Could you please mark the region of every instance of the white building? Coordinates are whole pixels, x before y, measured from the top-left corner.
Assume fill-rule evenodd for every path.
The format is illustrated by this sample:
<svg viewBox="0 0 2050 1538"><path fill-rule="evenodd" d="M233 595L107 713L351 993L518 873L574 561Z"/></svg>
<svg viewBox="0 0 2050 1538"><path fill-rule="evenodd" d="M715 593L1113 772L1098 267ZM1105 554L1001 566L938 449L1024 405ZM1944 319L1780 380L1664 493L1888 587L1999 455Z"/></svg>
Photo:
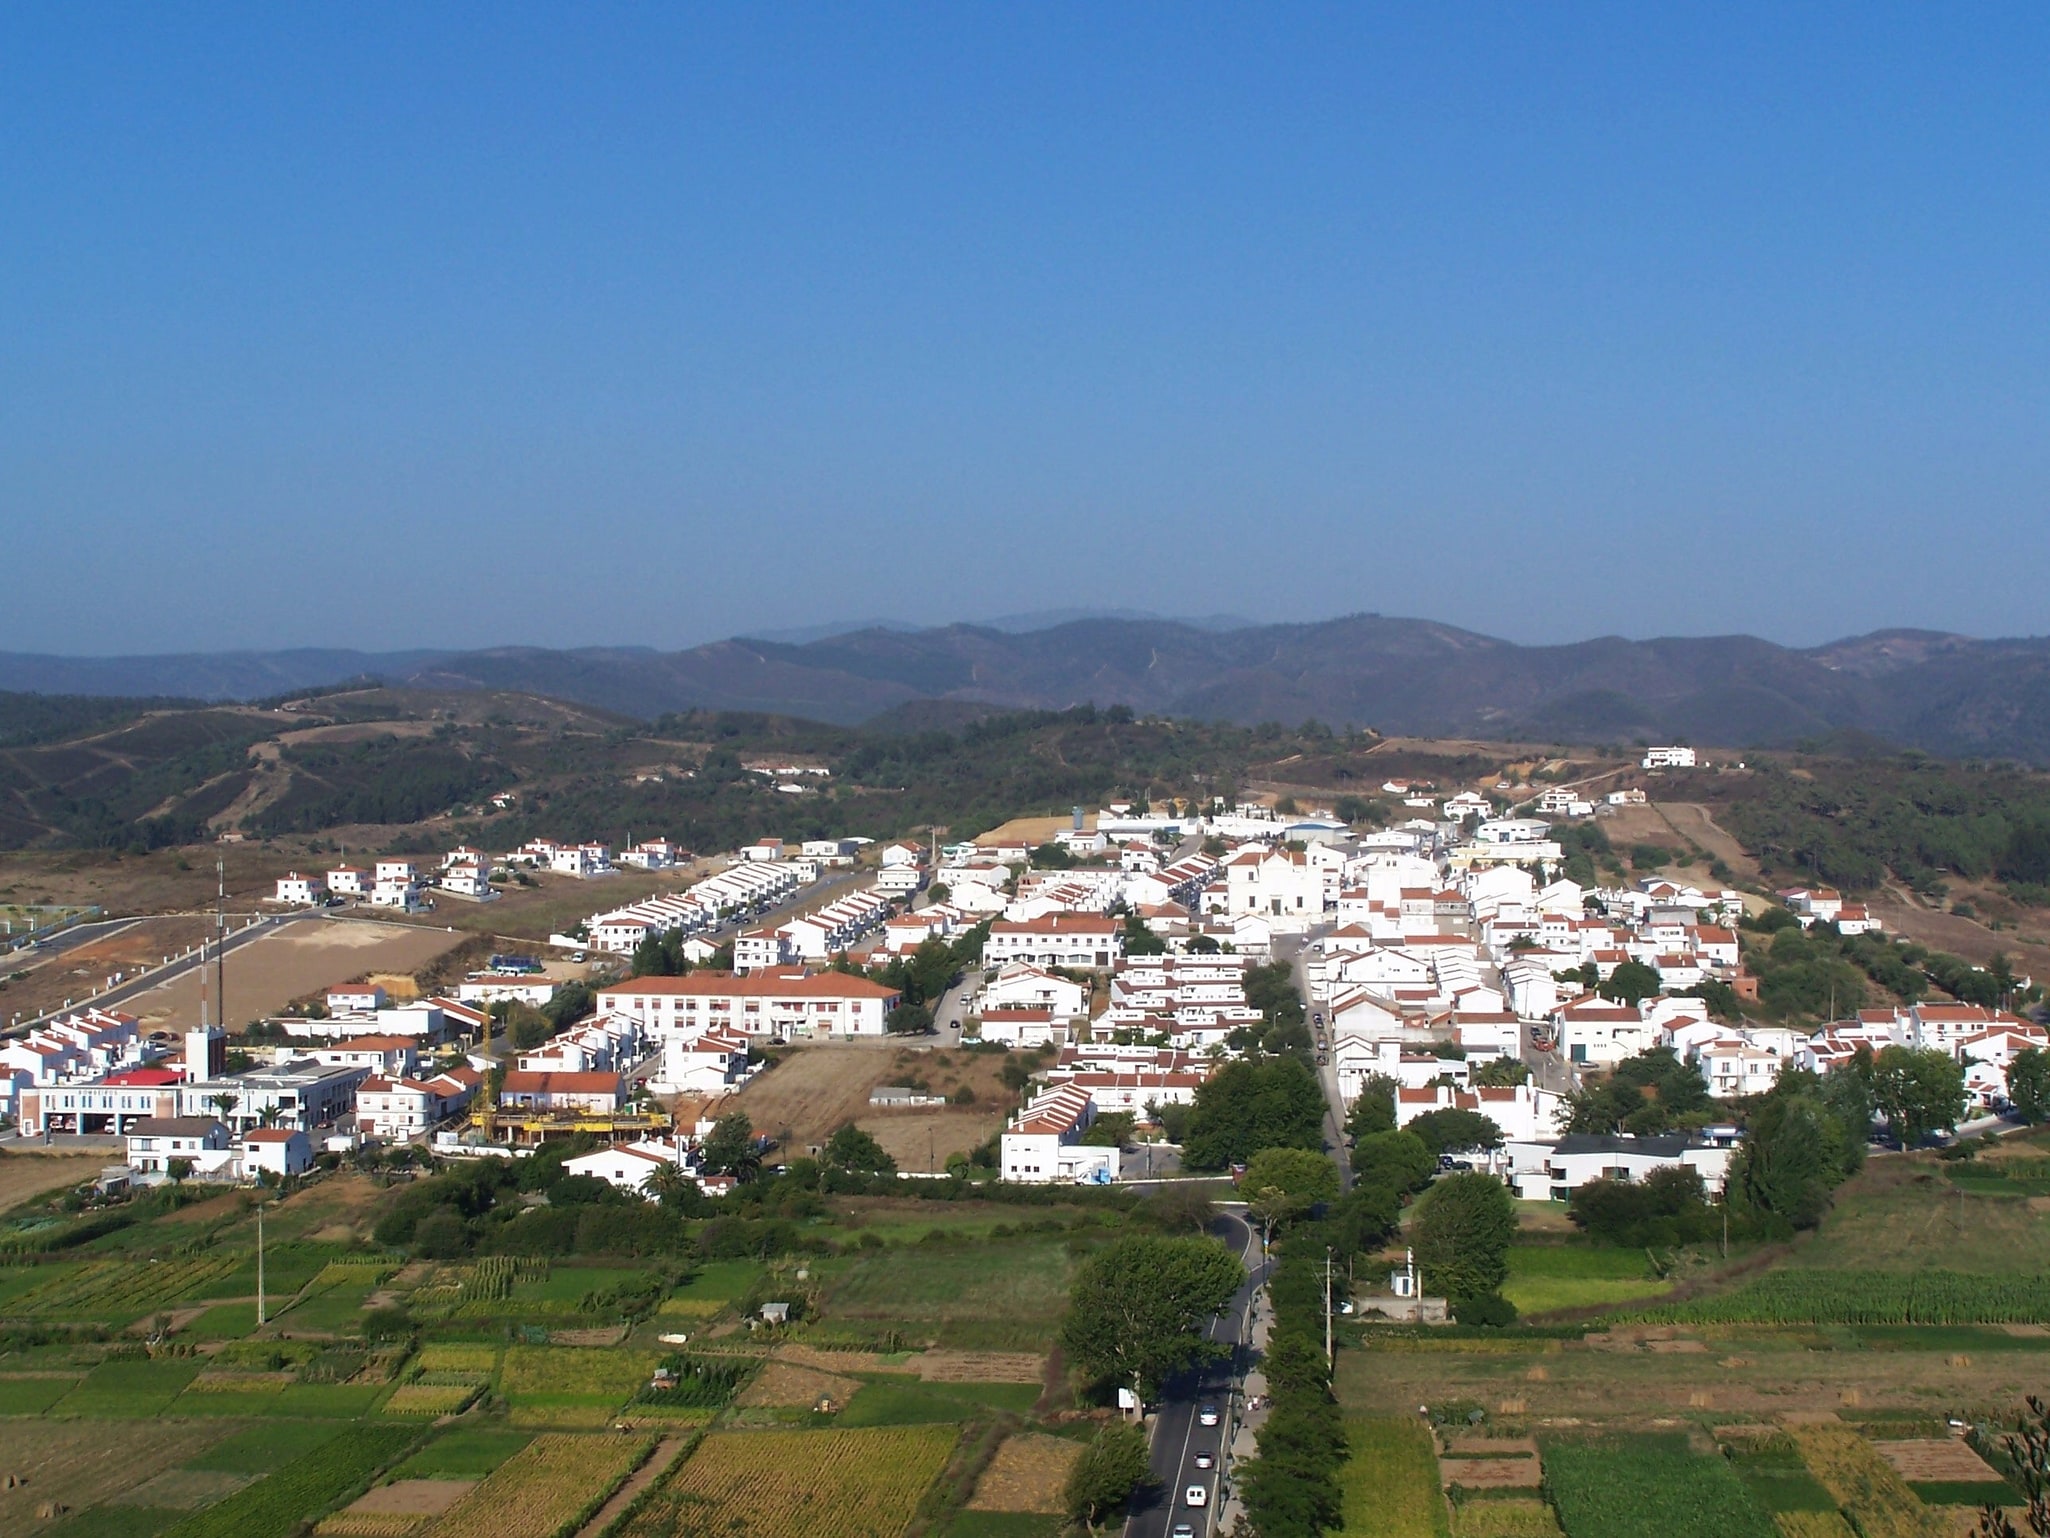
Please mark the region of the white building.
<svg viewBox="0 0 2050 1538"><path fill-rule="evenodd" d="M678 1033L666 1034L662 1041L662 1066L651 1088L656 1094L688 1094L705 1097L719 1097L745 1083L750 1074L750 1050L747 1038L738 1032L713 1029L694 1036Z"/></svg>
<svg viewBox="0 0 2050 1538"><path fill-rule="evenodd" d="M471 1103L481 1083L481 1077L474 1069L462 1068L427 1079L399 1076L374 1075L359 1086L357 1097L357 1128L362 1135L394 1143L421 1137Z"/></svg>
<svg viewBox="0 0 2050 1538"><path fill-rule="evenodd" d="M312 1166L313 1152L311 1141L303 1130L282 1128L255 1128L243 1134L240 1150L244 1175L253 1177L260 1173L269 1173L281 1179L305 1173Z"/></svg>
<svg viewBox="0 0 2050 1538"><path fill-rule="evenodd" d="M1000 1137L1000 1176L1007 1181L1042 1184L1110 1184L1117 1176L1119 1151L1114 1147L1084 1146L1079 1139L1095 1121L1096 1109L1087 1090L1064 1084L1032 1100Z"/></svg>
<svg viewBox="0 0 2050 1538"><path fill-rule="evenodd" d="M326 901L328 894L327 880L321 875L303 875L295 871L277 880L275 893L271 901L284 905L305 907L320 905Z"/></svg>
<svg viewBox="0 0 2050 1538"><path fill-rule="evenodd" d="M999 966L1016 961L1042 967L1060 966L1078 969L1104 970L1116 964L1124 955L1123 926L1115 919L1089 914L1057 912L1026 920L999 920L992 925L984 946L984 964Z"/></svg>
<svg viewBox="0 0 2050 1538"><path fill-rule="evenodd" d="M1554 1141L1508 1142L1496 1162L1518 1198L1529 1200L1567 1201L1578 1187L1599 1178L1639 1182L1660 1169L1682 1166L1697 1170L1711 1199L1722 1190L1734 1152L1734 1136L1712 1140L1677 1136L1639 1137L1572 1134Z"/></svg>
<svg viewBox="0 0 2050 1538"><path fill-rule="evenodd" d="M982 989L981 1006L986 1010L1025 1009L1044 1009L1053 1017L1067 1019L1087 1014L1090 991L1084 984L1023 962L1011 962L1001 967L996 977Z"/></svg>
<svg viewBox="0 0 2050 1538"><path fill-rule="evenodd" d="M486 1006L501 1001L515 1001L539 1007L551 1001L559 986L553 979L541 974L484 972L472 974L457 986L457 997L461 1002Z"/></svg>
<svg viewBox="0 0 2050 1538"><path fill-rule="evenodd" d="M362 897L368 895L374 884L374 879L370 873L358 867L343 866L331 869L325 875L325 884L331 893L340 896Z"/></svg>
<svg viewBox="0 0 2050 1538"><path fill-rule="evenodd" d="M126 1132L127 1162L132 1169L166 1173L171 1159L189 1160L196 1168L217 1168L226 1162L222 1157L230 1151L230 1133L218 1118L196 1117L151 1117L136 1121Z"/></svg>
<svg viewBox="0 0 2050 1538"><path fill-rule="evenodd" d="M679 862L683 852L673 843L663 838L636 843L619 856L620 863L649 871L660 871L674 868Z"/></svg>
<svg viewBox="0 0 2050 1538"><path fill-rule="evenodd" d="M628 1144L616 1144L564 1161L564 1170L571 1174L592 1176L630 1193L646 1196L648 1182L665 1169L680 1169L689 1175L693 1168L685 1151L679 1145L644 1140Z"/></svg>
<svg viewBox="0 0 2050 1538"><path fill-rule="evenodd" d="M1642 759L1642 767L1647 770L1658 769L1695 768L1697 761L1695 748L1684 746L1668 746L1649 748Z"/></svg>
<svg viewBox="0 0 2050 1538"><path fill-rule="evenodd" d="M598 1012L626 1015L660 1038L677 1033L695 1037L713 1028L738 1032L748 1037L815 1038L883 1035L888 1015L902 999L899 993L862 976L778 970L744 976L699 971L682 978L643 977L599 991Z"/></svg>

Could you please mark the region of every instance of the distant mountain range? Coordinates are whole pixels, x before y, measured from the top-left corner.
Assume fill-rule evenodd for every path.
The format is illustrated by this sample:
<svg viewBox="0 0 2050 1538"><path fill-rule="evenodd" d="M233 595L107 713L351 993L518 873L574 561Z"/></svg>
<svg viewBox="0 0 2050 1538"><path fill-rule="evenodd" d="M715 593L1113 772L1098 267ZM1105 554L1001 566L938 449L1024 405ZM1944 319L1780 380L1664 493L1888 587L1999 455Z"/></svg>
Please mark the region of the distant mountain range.
<svg viewBox="0 0 2050 1538"><path fill-rule="evenodd" d="M0 690L232 700L269 697L365 676L423 687L501 689L547 695L643 717L694 707L772 712L852 725L894 712L914 720L962 720L970 707L1059 708L1090 702L1182 717L1366 725L1394 734L1585 741L1675 738L1731 748L1870 739L1950 756L2000 756L2050 764L2050 639L1986 640L1896 629L1802 650L1746 636L1629 640L1611 637L1558 646L1522 646L1432 621L1361 615L1301 625L1054 615L1059 622L900 627L885 621L799 640L731 639L672 653L639 648L368 652L304 650L115 658L74 658L0 653Z"/></svg>

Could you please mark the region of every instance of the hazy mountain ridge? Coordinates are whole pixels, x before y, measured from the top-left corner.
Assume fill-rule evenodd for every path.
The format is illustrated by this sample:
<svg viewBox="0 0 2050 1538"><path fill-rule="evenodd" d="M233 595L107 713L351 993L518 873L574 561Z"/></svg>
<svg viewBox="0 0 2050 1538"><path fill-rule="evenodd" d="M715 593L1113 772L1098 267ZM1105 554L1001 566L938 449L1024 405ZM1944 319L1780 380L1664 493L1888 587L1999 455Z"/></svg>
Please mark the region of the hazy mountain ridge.
<svg viewBox="0 0 2050 1538"><path fill-rule="evenodd" d="M767 711L851 725L923 700L1027 708L1124 704L1142 712L1243 722L1315 719L1414 735L1523 736L1591 740L1672 737L1731 747L1784 745L1836 731L1857 731L1940 754L2050 760L2050 639L1982 640L1927 631L1886 630L1802 650L1743 635L1644 640L1604 637L1557 646L1524 646L1437 622L1360 614L1324 622L1220 629L1183 621L1092 617L1022 632L964 623L924 630L872 627L800 643L736 638L671 653L639 648L522 648L384 653L326 650L100 659L0 654L0 688L50 693L160 695L219 700L264 697L366 675L421 687L498 689L549 695L644 718L690 708Z"/></svg>

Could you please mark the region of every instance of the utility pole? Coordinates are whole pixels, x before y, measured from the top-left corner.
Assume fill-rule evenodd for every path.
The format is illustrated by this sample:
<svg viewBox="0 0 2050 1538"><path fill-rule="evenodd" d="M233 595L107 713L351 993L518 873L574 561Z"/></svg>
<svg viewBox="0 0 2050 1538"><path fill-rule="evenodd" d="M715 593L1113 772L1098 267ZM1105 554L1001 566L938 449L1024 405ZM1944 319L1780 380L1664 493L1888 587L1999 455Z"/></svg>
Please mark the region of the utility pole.
<svg viewBox="0 0 2050 1538"><path fill-rule="evenodd" d="M216 995L220 1025L226 1030L224 958L225 946L225 856L217 853L217 895L215 960L216 970Z"/></svg>
<svg viewBox="0 0 2050 1538"><path fill-rule="evenodd" d="M1325 1343L1327 1360L1327 1367L1335 1367L1332 1312L1332 1250L1327 1245L1327 1257L1324 1282Z"/></svg>
<svg viewBox="0 0 2050 1538"><path fill-rule="evenodd" d="M259 1200L257 1207L257 1323L261 1328L266 1322L263 1211L263 1203Z"/></svg>

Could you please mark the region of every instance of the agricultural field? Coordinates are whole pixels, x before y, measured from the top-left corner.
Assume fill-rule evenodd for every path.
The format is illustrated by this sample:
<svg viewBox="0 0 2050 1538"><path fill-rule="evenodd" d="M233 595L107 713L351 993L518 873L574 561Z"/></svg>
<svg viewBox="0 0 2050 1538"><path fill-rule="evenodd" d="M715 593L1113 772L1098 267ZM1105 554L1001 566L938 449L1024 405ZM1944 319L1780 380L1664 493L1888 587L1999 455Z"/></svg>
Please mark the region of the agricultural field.
<svg viewBox="0 0 2050 1538"><path fill-rule="evenodd" d="M225 968L226 1018L241 1022L275 1014L291 1001L372 972L413 973L461 943L465 936L442 929L360 920L309 919L295 922L229 952ZM200 983L197 973L187 973L131 997L121 1008L140 1017L145 1030L183 1029L198 1022Z"/></svg>
<svg viewBox="0 0 2050 1538"><path fill-rule="evenodd" d="M867 1252L837 1276L828 1289L825 1305L830 1318L909 1345L930 1344L966 1350L1043 1350L1065 1307L1074 1261L1064 1250L1036 1236L965 1247L920 1244Z"/></svg>
<svg viewBox="0 0 2050 1538"><path fill-rule="evenodd" d="M1068 1438L1028 1433L1007 1437L978 1479L967 1509L977 1511L1059 1514L1063 1509L1063 1493L1070 1473L1083 1450L1081 1442Z"/></svg>
<svg viewBox="0 0 2050 1538"><path fill-rule="evenodd" d="M1050 1339L1074 1265L1123 1221L1111 1208L854 1197L776 1231L806 1245L703 1260L598 1255L413 1257L377 1243L372 1231L408 1185L342 1171L317 1177L266 1205L268 1323L255 1323L254 1212L245 1194L170 1193L80 1213L28 1207L2 1216L22 1248L0 1264L0 1320L56 1334L0 1355L0 1448L56 1446L70 1483L34 1482L63 1495L59 1538L280 1538L301 1522L329 1538L435 1538L481 1532L519 1538L507 1508L548 1538L602 1504L613 1526L665 1501L735 1532L777 1532L778 1507L823 1490L848 1532L899 1531L958 1446L1007 1450L945 1485L927 1531L981 1538L1054 1538L1065 1471L1081 1443L1035 1424ZM783 1485L735 1487L721 1465L784 1435L820 1464L778 1470ZM765 1341L744 1331L739 1310L766 1295L799 1300L803 1320ZM64 1457L73 1442L106 1450L103 1457ZM682 1329L689 1347L658 1340Z"/></svg>
<svg viewBox="0 0 2050 1538"><path fill-rule="evenodd" d="M1440 1488L1437 1462L1430 1432L1414 1418L1350 1419L1345 1426L1350 1455L1340 1471L1344 1502L1343 1538L1446 1538L1448 1531L1447 1507Z"/></svg>
<svg viewBox="0 0 2050 1538"><path fill-rule="evenodd" d="M98 1155L53 1155L8 1152L0 1155L0 1212L44 1193L65 1189L95 1178L106 1161Z"/></svg>
<svg viewBox="0 0 2050 1538"><path fill-rule="evenodd" d="M1720 1457L1691 1450L1684 1434L1625 1436L1613 1439L1548 1441L1543 1448L1546 1491L1568 1538L1777 1538L1771 1516Z"/></svg>
<svg viewBox="0 0 2050 1538"><path fill-rule="evenodd" d="M1646 1252L1575 1245L1517 1245L1509 1253L1509 1276L1501 1291L1525 1315L1555 1310L1618 1305L1640 1299L1654 1298L1671 1290L1672 1281L1655 1276Z"/></svg>
<svg viewBox="0 0 2050 1538"><path fill-rule="evenodd" d="M541 1435L501 1464L451 1506L426 1530L434 1538L555 1538L595 1511L652 1451L653 1440L645 1437L583 1436L554 1433Z"/></svg>
<svg viewBox="0 0 2050 1538"><path fill-rule="evenodd" d="M499 1389L510 1408L513 1424L540 1426L602 1426L627 1398L648 1381L663 1358L653 1351L517 1344L508 1348L500 1370Z"/></svg>
<svg viewBox="0 0 2050 1538"><path fill-rule="evenodd" d="M950 1426L713 1433L670 1471L617 1533L617 1538L667 1538L701 1528L708 1518L729 1538L782 1538L801 1533L810 1538L865 1538L901 1532L953 1450L959 1431Z"/></svg>
<svg viewBox="0 0 2050 1538"><path fill-rule="evenodd" d="M746 1086L734 1102L759 1129L776 1135L797 1152L823 1143L837 1127L851 1120L870 1132L904 1170L943 1169L948 1155L971 1150L997 1131L1016 1098L1000 1081L1001 1060L991 1055L945 1050L917 1051L885 1043L824 1043L802 1046ZM880 1085L914 1082L928 1083L934 1093L953 1095L965 1087L974 1097L973 1105L877 1111L867 1103L871 1090Z"/></svg>
<svg viewBox="0 0 2050 1538"><path fill-rule="evenodd" d="M95 1502L116 1500L135 1488L196 1458L221 1439L227 1427L146 1421L119 1424L91 1421L8 1420L0 1423L0 1471L16 1480L11 1488L0 1488L0 1533L30 1534L42 1531L52 1519L37 1517L38 1508L51 1505L76 1509Z"/></svg>

